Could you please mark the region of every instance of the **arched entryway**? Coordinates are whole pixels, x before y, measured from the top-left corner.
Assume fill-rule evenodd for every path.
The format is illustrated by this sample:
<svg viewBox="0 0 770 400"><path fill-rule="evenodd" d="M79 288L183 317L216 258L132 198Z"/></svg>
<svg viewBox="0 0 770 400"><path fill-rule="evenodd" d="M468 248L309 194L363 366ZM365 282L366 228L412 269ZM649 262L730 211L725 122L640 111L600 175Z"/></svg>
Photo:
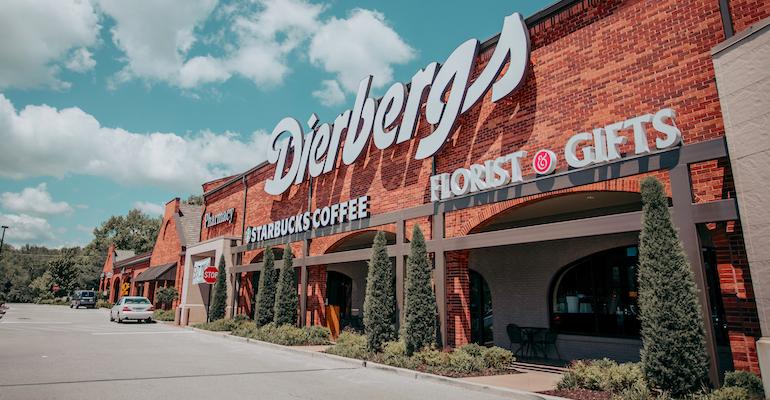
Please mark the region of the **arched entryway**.
<svg viewBox="0 0 770 400"><path fill-rule="evenodd" d="M471 332L471 342L483 345L490 345L494 343L493 332L493 313L491 292L487 283L483 276L474 270L469 270L470 300Z"/></svg>
<svg viewBox="0 0 770 400"><path fill-rule="evenodd" d="M628 266L634 263L632 258L625 264L616 264L617 258L607 259L605 251L623 252L638 243L638 232L623 232L609 235L582 237L473 249L468 252L468 304L467 341L495 345L507 348L511 345L506 328L510 323L534 331L552 329L558 331L558 354L552 348L547 357L569 359L609 357L621 361L637 361L641 343L632 326L618 328L616 320L612 326L618 330L618 335L608 335L609 316L587 321L580 320L575 324L590 324L590 331L579 332L558 324L574 318L588 318L588 311L609 308L611 304L593 307L582 305L584 314L560 314L558 306L563 308L568 294L571 302L579 294L583 299L589 295L587 289L580 293L562 293L554 295L558 277L563 276L562 283L575 278L575 274L589 282L601 279L612 283L612 270L623 269L623 273L616 274L617 279L628 283ZM490 232L637 211L642 209L640 194L632 192L606 192L594 191L563 194L534 200L502 211L473 228L470 233ZM582 260L598 263L605 258L604 266L590 275L592 269L580 267ZM606 297L606 285L599 283L593 298ZM618 286L625 298L633 295L633 287ZM620 307L625 314L633 312L630 307ZM634 325L630 316L622 323ZM606 270L609 278L599 278ZM562 288L577 291L576 286ZM607 329L600 330L598 324Z"/></svg>
<svg viewBox="0 0 770 400"><path fill-rule="evenodd" d="M368 269L367 261L358 261L335 263L313 268L325 270L325 290L323 304L326 325L333 330L342 330L346 328L358 330L363 330L363 307ZM369 230L351 234L331 245L326 253L333 253L371 248L377 231ZM390 245L396 243L395 233L385 231L386 244ZM393 266L395 272L395 258L391 258Z"/></svg>
<svg viewBox="0 0 770 400"><path fill-rule="evenodd" d="M121 282L120 278L115 278L113 281L111 294L110 295L110 302L115 303L120 299Z"/></svg>

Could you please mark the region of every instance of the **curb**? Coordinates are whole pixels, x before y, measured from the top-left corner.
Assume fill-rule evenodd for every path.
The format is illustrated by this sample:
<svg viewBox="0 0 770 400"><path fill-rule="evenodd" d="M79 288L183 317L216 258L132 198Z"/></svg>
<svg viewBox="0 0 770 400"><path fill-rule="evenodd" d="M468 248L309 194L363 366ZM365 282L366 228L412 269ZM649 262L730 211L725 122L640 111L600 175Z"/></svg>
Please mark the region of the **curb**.
<svg viewBox="0 0 770 400"><path fill-rule="evenodd" d="M368 361L344 357L326 353L300 349L233 335L228 332L216 332L188 326L181 328L212 336L215 336L234 341L251 344L275 350L317 358L329 359L360 367L385 371L409 378L440 383L477 392L517 399L536 400L568 400L564 398L512 389L465 381L459 379L391 366Z"/></svg>

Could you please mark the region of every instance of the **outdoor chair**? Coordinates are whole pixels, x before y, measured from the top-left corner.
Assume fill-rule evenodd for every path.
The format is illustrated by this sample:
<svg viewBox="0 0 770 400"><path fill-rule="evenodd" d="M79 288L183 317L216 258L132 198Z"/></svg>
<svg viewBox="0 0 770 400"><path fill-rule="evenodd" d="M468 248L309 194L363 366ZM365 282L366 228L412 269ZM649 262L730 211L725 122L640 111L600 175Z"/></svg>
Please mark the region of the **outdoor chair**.
<svg viewBox="0 0 770 400"><path fill-rule="evenodd" d="M506 327L507 334L510 342L510 349L514 355L519 355L523 356L523 352L528 343L522 330L518 325L510 323ZM513 349L514 343L519 347L514 351Z"/></svg>

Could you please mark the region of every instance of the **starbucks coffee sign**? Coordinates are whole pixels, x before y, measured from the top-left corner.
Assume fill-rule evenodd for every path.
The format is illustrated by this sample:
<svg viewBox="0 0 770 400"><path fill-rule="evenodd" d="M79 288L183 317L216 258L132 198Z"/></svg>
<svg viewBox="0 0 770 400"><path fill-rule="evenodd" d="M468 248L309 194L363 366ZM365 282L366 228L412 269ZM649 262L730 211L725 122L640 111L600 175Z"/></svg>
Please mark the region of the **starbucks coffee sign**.
<svg viewBox="0 0 770 400"><path fill-rule="evenodd" d="M414 74L408 87L400 82L393 84L379 101L369 97L372 75L361 80L353 107L338 115L333 122L320 124L317 116L312 114L306 124L309 132L306 136L302 123L291 117L283 118L274 128L267 154L268 162L275 165L275 175L266 181L264 192L274 195L282 194L293 184L301 184L308 176L317 177L334 169L342 145L341 161L346 165L354 163L372 139L379 150L413 139L422 102L425 97L425 120L434 127L432 133L420 139L414 159L420 160L430 157L440 150L455 126L456 119L483 98L491 87L491 100L495 103L517 89L524 80L529 65L530 47L528 31L522 15L515 13L505 18L501 33L491 58L475 80L470 82L471 73L474 69L480 45L478 39L470 39L456 48L443 64L433 62ZM501 73L507 63L508 69Z"/></svg>

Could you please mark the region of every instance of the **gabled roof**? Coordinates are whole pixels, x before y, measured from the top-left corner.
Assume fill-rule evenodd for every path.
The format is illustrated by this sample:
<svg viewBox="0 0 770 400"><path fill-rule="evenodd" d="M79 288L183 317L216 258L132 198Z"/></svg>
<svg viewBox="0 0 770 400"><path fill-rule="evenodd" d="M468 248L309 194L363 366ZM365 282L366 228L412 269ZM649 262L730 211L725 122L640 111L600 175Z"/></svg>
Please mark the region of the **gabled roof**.
<svg viewBox="0 0 770 400"><path fill-rule="evenodd" d="M185 247L194 244L198 242L200 237L201 224L203 211L203 206L197 205L193 205L185 203L181 203L179 206L179 212L174 216L178 234L181 245Z"/></svg>
<svg viewBox="0 0 770 400"><path fill-rule="evenodd" d="M136 255L114 263L113 268L118 268L131 266L149 260L151 256L152 252L148 252L142 254Z"/></svg>
<svg viewBox="0 0 770 400"><path fill-rule="evenodd" d="M132 250L124 250L116 249L115 252L115 258L114 262L116 263L132 257L135 256L135 252Z"/></svg>

